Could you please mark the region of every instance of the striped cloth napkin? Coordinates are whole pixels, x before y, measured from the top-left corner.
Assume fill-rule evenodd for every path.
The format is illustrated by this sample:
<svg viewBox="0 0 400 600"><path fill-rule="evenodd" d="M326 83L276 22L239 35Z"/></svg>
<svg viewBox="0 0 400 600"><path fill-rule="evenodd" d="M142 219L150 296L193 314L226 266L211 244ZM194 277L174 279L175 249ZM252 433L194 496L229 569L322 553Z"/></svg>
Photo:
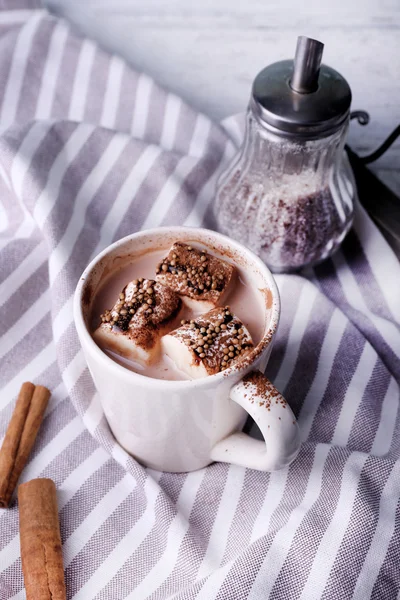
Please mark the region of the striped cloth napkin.
<svg viewBox="0 0 400 600"><path fill-rule="evenodd" d="M270 474L217 463L192 474L165 474L142 468L113 439L84 361L72 320L72 297L78 277L87 263L110 242L139 229L170 224L215 226L211 212L215 178L233 154L243 132L235 120L225 130L156 85L148 76L134 72L118 57L108 55L89 40L77 38L66 25L40 10L0 11L0 357L1 361L0 436L4 434L20 384L27 379L51 387L52 397L30 461L21 479L50 476L57 484L68 599L252 599L397 599L400 586L399 554L400 426L398 417L400 370L400 266L384 239L358 205L354 227L337 255L305 276L277 276L284 306L278 337L267 373L287 398L299 419L303 442L300 455L291 468ZM0 599L24 598L18 538L18 508L0 511Z"/></svg>

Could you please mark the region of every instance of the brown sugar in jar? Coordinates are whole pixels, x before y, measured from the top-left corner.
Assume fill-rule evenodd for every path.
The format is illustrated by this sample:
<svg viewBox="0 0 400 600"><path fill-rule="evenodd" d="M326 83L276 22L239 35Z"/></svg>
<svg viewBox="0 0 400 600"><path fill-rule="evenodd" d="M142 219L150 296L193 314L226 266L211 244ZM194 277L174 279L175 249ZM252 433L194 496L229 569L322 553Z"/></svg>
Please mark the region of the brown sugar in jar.
<svg viewBox="0 0 400 600"><path fill-rule="evenodd" d="M299 38L295 61L288 60L273 64L263 69L255 79L247 115L245 139L238 154L218 181L214 206L215 217L221 231L246 245L261 257L274 272L291 272L320 262L332 254L340 245L352 225L355 185L344 147L349 121L351 94L347 81L331 68L320 64L323 44L308 38Z"/></svg>

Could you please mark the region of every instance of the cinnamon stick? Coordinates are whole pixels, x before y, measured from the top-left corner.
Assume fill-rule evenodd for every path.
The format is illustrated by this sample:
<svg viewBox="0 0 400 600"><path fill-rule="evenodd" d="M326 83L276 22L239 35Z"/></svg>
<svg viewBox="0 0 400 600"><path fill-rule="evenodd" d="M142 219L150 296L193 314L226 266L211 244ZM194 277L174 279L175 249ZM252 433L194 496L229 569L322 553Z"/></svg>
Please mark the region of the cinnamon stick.
<svg viewBox="0 0 400 600"><path fill-rule="evenodd" d="M22 386L9 424L5 436L0 452L0 506L4 507L3 500L7 492L10 478L13 469L19 446L21 437L25 422L29 409L35 386L29 382L25 382Z"/></svg>
<svg viewBox="0 0 400 600"><path fill-rule="evenodd" d="M43 386L35 386L28 382L23 385L0 452L0 507L8 507L14 490L22 471L26 464L33 446L47 406L50 395L49 390Z"/></svg>
<svg viewBox="0 0 400 600"><path fill-rule="evenodd" d="M20 485L18 491L21 557L27 600L66 600L66 593L63 567L61 541L57 505L56 488L54 482L50 479L39 478Z"/></svg>

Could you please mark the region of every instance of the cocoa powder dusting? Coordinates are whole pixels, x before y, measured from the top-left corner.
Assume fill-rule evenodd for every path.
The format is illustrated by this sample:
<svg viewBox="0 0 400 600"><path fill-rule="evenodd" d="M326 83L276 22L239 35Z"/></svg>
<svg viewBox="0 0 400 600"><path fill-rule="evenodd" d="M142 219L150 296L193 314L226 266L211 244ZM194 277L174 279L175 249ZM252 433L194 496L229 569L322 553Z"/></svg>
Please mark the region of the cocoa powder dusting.
<svg viewBox="0 0 400 600"><path fill-rule="evenodd" d="M85 307L86 306L90 306L91 301L92 297L92 286L89 284L87 284L84 288L82 296L82 301Z"/></svg>
<svg viewBox="0 0 400 600"><path fill-rule="evenodd" d="M273 304L273 298L271 290L267 288L262 288L264 289L259 289L260 293L262 293L265 299L265 307L266 305L267 310L271 309Z"/></svg>
<svg viewBox="0 0 400 600"><path fill-rule="evenodd" d="M278 404L285 408L286 408L286 402L284 398L269 380L259 371L255 371L246 375L243 379L243 384L250 394L250 403L258 402L260 406L265 406L266 410L270 410L272 404Z"/></svg>

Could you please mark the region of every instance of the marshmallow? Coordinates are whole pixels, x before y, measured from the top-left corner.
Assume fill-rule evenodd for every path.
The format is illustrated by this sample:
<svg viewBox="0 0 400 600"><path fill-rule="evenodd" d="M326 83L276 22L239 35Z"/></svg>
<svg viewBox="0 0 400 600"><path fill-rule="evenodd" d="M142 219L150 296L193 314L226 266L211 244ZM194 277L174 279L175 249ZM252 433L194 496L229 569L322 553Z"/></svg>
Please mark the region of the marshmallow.
<svg viewBox="0 0 400 600"><path fill-rule="evenodd" d="M129 282L121 292L117 301L112 309L106 311L101 317L101 324L94 332L93 337L100 347L114 352L126 358L134 360L142 364L148 364L154 361L159 354L161 336L168 331L172 321L180 311L182 303L178 295L172 290L153 280L140 278Z"/></svg>
<svg viewBox="0 0 400 600"><path fill-rule="evenodd" d="M156 279L173 290L180 295L185 305L196 312L204 312L213 308L219 304L225 294L232 279L235 270L233 266L205 251L180 242L175 242L167 255L158 266L156 272Z"/></svg>
<svg viewBox="0 0 400 600"><path fill-rule="evenodd" d="M231 366L248 354L253 347L253 342L248 331L239 318L232 314L228 307L218 307L190 321L183 321L181 327L164 336L161 341L163 352L169 356L175 364L177 368L187 374L190 378L195 379L215 374Z"/></svg>

